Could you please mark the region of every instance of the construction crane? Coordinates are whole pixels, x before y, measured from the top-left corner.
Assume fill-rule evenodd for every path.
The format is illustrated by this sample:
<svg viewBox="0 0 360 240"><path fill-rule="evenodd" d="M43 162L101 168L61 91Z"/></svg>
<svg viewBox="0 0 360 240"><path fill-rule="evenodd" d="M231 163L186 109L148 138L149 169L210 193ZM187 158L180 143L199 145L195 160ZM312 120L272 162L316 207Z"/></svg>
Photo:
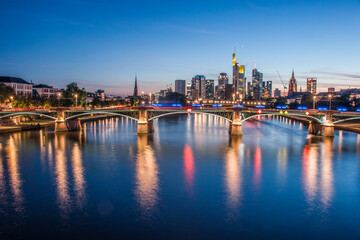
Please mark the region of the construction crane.
<svg viewBox="0 0 360 240"><path fill-rule="evenodd" d="M278 70L277 71L277 72L281 81L282 84L284 88L284 95L286 98L286 90L287 88L283 81L281 76Z"/></svg>

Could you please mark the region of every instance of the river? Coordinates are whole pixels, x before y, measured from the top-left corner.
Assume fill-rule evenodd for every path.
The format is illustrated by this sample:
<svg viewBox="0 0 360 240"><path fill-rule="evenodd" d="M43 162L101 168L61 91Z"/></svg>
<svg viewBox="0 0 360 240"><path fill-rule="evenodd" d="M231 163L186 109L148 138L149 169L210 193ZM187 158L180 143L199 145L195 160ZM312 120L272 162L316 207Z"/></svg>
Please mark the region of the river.
<svg viewBox="0 0 360 240"><path fill-rule="evenodd" d="M275 238L279 239L360 238L360 144L360 135L343 131L335 131L335 139L308 136L306 127L300 123L277 117L269 119L249 121L243 124L243 137L228 137L228 122L217 117L202 115L181 115L161 118L155 121L155 134L147 136L136 136L136 122L122 118L112 118L86 123L80 132L56 134L50 129L9 134L0 136L0 239L21 238L36 239L102 238L125 239L236 239Z"/></svg>

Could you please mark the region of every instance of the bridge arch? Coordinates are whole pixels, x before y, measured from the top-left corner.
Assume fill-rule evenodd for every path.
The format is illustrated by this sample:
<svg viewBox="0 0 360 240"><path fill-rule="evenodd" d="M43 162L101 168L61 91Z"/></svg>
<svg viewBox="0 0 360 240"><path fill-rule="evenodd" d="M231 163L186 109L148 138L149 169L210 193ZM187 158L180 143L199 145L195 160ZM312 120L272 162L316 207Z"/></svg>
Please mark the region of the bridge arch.
<svg viewBox="0 0 360 240"><path fill-rule="evenodd" d="M111 115L124 117L130 119L137 121L139 121L139 120L135 118L124 114L111 112L97 111L93 111L95 112L86 112L75 115L65 118L65 120L68 120L76 118L83 116L94 114Z"/></svg>
<svg viewBox="0 0 360 240"><path fill-rule="evenodd" d="M16 116L33 115L36 115L45 117L50 118L56 120L56 117L51 116L43 113L33 112L14 112L16 113L12 113L0 116L0 120L1 119L9 117Z"/></svg>
<svg viewBox="0 0 360 240"><path fill-rule="evenodd" d="M226 120L232 123L233 121L225 117L212 113L208 112L196 111L186 112L188 111L176 111L174 112L170 112L158 115L148 119L149 121L162 117L170 115L182 114L186 114L190 113L193 114L197 113L206 115L215 116Z"/></svg>
<svg viewBox="0 0 360 240"><path fill-rule="evenodd" d="M356 116L358 117L354 117L345 119L338 120L333 122L333 124L341 123L342 122L356 120L360 120L360 116Z"/></svg>
<svg viewBox="0 0 360 240"><path fill-rule="evenodd" d="M250 119L254 118L258 116L285 116L283 117L292 116L297 116L306 118L310 120L313 120L321 124L323 124L324 123L320 120L312 116L305 115L299 114L290 113L286 114L272 113L266 113L264 114L256 114L241 120L241 122L244 122Z"/></svg>

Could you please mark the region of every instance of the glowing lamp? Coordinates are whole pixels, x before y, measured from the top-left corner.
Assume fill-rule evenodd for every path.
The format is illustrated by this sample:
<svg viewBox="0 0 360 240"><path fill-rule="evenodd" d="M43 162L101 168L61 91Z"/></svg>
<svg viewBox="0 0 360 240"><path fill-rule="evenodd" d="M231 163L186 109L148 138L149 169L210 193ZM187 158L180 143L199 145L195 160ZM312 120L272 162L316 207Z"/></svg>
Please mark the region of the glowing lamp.
<svg viewBox="0 0 360 240"><path fill-rule="evenodd" d="M308 111L306 111L306 115L309 116L310 114L310 112Z"/></svg>
<svg viewBox="0 0 360 240"><path fill-rule="evenodd" d="M288 111L283 112L286 114L288 114Z"/></svg>
<svg viewBox="0 0 360 240"><path fill-rule="evenodd" d="M190 113L192 112L192 109L191 108L187 108L187 112Z"/></svg>
<svg viewBox="0 0 360 240"><path fill-rule="evenodd" d="M283 111L282 110L278 113L283 114Z"/></svg>
<svg viewBox="0 0 360 240"><path fill-rule="evenodd" d="M256 112L259 114L261 114L262 111L260 109Z"/></svg>

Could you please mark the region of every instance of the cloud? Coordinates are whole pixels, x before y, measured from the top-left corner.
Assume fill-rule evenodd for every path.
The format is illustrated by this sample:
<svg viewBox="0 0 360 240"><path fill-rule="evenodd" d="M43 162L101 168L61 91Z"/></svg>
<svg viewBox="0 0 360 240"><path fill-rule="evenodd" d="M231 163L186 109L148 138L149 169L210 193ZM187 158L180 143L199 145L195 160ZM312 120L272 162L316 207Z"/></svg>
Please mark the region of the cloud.
<svg viewBox="0 0 360 240"><path fill-rule="evenodd" d="M332 72L322 71L318 71L314 70L316 71L307 72L303 72L303 73L308 74L321 74L326 75L326 78L328 78L340 80L345 80L356 81L360 80L360 74L352 74L340 72Z"/></svg>

